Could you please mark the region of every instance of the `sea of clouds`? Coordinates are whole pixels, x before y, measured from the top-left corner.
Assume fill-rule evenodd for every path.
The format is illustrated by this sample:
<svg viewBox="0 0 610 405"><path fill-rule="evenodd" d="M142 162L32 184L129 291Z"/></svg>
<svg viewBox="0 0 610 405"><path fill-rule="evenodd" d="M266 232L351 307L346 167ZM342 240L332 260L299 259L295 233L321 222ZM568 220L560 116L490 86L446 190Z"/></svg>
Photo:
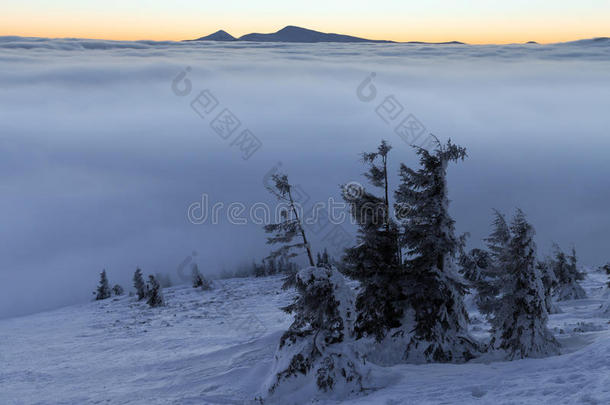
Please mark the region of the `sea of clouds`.
<svg viewBox="0 0 610 405"><path fill-rule="evenodd" d="M418 160L412 149L394 130L399 120L411 113L430 132L468 148L469 159L450 168L450 198L458 232L470 232L469 246L480 246L488 232L493 207L510 215L517 206L523 209L536 228L540 255L548 254L553 240L567 249L574 243L584 264L597 265L610 261L610 209L610 148L610 41L602 39L550 45L531 44L496 46L402 44L302 44L118 41L0 37L0 226L0 317L22 314L90 299L100 271L107 268L111 281L128 285L137 265L146 273L167 272L178 282L178 269L187 257L198 262L200 269L210 274L264 257L269 250L259 224L236 225L223 218L217 223L192 224L186 211L206 193L209 203L274 204L265 186L274 167L287 172L309 201L340 200L339 185L353 181L364 183L358 153L373 150L382 138L394 146L390 159L393 185L397 184L399 164L415 165ZM209 126L216 114L226 109L260 141L261 147L247 159L233 137L224 139ZM204 90L220 103L214 113L199 115L190 105ZM339 254L328 229L311 231L315 251L326 245ZM379 107L390 95L403 109L394 122ZM358 88L374 72L374 78L360 89L376 92L372 101L358 96ZM346 223L341 229L353 233L353 227Z"/></svg>

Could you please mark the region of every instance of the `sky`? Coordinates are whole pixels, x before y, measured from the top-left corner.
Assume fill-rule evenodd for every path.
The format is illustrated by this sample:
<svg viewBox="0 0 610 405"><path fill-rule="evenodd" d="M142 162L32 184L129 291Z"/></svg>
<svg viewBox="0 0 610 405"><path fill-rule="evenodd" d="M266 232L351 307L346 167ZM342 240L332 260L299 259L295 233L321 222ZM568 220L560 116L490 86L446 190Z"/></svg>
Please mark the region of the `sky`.
<svg viewBox="0 0 610 405"><path fill-rule="evenodd" d="M61 38L69 37L120 40L180 40L197 38L222 29L237 37L252 32L274 32L288 25L295 25L326 32L333 32L375 39L439 42L456 40L475 44L531 42L549 43L604 36L610 36L610 2L606 0L471 0L431 1L395 0L378 1L362 0L313 0L306 2L290 2L278 0L239 0L235 1L201 0L87 0L31 0L27 1L1 0L0 5L0 36L10 35Z"/></svg>
<svg viewBox="0 0 610 405"><path fill-rule="evenodd" d="M395 124L410 113L442 140L450 139L468 149L469 158L449 168L449 195L458 233L470 232L469 247L481 247L489 232L493 207L510 216L520 206L536 229L540 258L549 253L553 241L568 249L574 244L583 265L600 266L610 260L609 164L610 46L606 41L546 46L447 46L328 44L249 44L184 43L155 44L85 40L49 40L0 38L0 239L0 317L18 315L90 300L101 270L106 268L110 281L130 289L132 274L139 265L145 274L166 273L179 283L181 264L196 262L207 276L264 258L269 251L261 225L249 221L244 225L228 222L225 209L218 223L188 221L188 209L207 195L209 204L241 202L251 209L255 203L275 204L265 186L277 166L313 201L341 200L339 185L354 181L365 184L359 153L374 150L382 138L394 145L390 157L391 189L397 184L400 162L417 168L416 154L394 131ZM213 116L199 116L190 104L206 88L224 108L229 109L263 144L251 158L244 160L235 138L222 139L211 127ZM342 255L327 228L309 235L315 252L327 246L335 257ZM392 123L382 120L380 105L391 95L404 109ZM375 100L358 97L357 88L374 72ZM179 79L185 71L190 88Z"/></svg>

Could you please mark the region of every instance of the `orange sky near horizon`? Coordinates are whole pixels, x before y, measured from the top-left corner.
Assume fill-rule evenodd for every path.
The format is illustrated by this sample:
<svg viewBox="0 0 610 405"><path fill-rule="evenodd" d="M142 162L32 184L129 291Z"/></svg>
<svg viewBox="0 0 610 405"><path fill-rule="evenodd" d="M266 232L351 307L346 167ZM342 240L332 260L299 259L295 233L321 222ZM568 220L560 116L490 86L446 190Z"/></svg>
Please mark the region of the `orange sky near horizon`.
<svg viewBox="0 0 610 405"><path fill-rule="evenodd" d="M296 9L291 13L287 9L277 12L243 10L236 6L225 9L219 6L207 11L188 0L177 0L176 5L182 4L185 8L167 10L160 2L152 1L99 2L95 0L88 4L99 3L97 7L74 6L73 0L58 0L53 2L29 1L28 6L15 2L15 7L3 8L0 17L0 36L10 35L59 38L67 37L118 40L180 40L198 38L222 28L236 37L253 32L274 32L286 25L294 25L325 32L332 32L374 39L439 42L455 40L474 44L535 42L546 43L559 42L610 35L610 1L596 13L589 9L556 9L525 13L511 9L477 8L456 8L435 12L432 6L439 1L431 1L428 8L418 8L409 14L396 4L386 9L367 11L365 3L353 0L354 9L344 13L334 8L327 13L309 11L301 13ZM185 7L194 4L192 11ZM465 3L460 0L450 4ZM468 5L481 0L473 0ZM532 0L532 4L541 2Z"/></svg>

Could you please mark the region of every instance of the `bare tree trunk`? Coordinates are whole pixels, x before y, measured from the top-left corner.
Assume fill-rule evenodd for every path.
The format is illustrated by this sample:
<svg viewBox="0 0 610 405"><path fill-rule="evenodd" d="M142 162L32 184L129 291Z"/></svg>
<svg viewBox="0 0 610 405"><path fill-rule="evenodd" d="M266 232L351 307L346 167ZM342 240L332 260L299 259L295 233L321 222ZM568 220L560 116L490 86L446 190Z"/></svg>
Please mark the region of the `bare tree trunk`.
<svg viewBox="0 0 610 405"><path fill-rule="evenodd" d="M308 240L307 240L304 229L302 225L294 204L294 202L291 194L291 190L289 188L288 193L290 205L297 221L302 238L305 246L309 261L310 266L314 267L315 265Z"/></svg>

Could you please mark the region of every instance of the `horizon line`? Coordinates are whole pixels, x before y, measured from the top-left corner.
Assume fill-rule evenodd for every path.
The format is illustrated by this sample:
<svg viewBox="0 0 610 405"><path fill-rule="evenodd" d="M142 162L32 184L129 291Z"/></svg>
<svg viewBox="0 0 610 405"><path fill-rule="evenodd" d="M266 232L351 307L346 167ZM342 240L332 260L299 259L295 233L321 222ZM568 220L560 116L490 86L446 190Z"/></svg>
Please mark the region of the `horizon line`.
<svg viewBox="0 0 610 405"><path fill-rule="evenodd" d="M431 44L436 44L440 45L445 44L457 43L465 45L524 45L529 43L543 45L549 45L589 40L610 38L610 36L594 36L592 37L582 37L574 39L560 41L542 42L533 40L521 42L470 42L462 41L458 39L442 41L409 40L405 41L382 39L372 39L365 37L357 37L371 42L334 42L330 41L308 42L295 42L269 41L270 42L292 43L294 44L305 43L309 44L326 43L359 44L384 44L383 40L387 44L407 44L412 43ZM165 42L172 42L176 43L187 42L219 42L223 43L228 42L268 42L266 41L258 41L238 40L242 37L253 33L249 33L238 37L234 37L236 41L199 40L202 36L190 39L152 39L148 38L132 39L96 37L58 36L40 36L5 34L0 35L0 39L9 37L57 40L93 40L119 42L156 42L160 43ZM224 29L219 29L211 33L203 36L204 37L222 31L232 35ZM348 34L329 33L318 31L327 34L334 34L354 37L354 35ZM254 34L267 34L257 32ZM277 31L270 33L271 35Z"/></svg>

